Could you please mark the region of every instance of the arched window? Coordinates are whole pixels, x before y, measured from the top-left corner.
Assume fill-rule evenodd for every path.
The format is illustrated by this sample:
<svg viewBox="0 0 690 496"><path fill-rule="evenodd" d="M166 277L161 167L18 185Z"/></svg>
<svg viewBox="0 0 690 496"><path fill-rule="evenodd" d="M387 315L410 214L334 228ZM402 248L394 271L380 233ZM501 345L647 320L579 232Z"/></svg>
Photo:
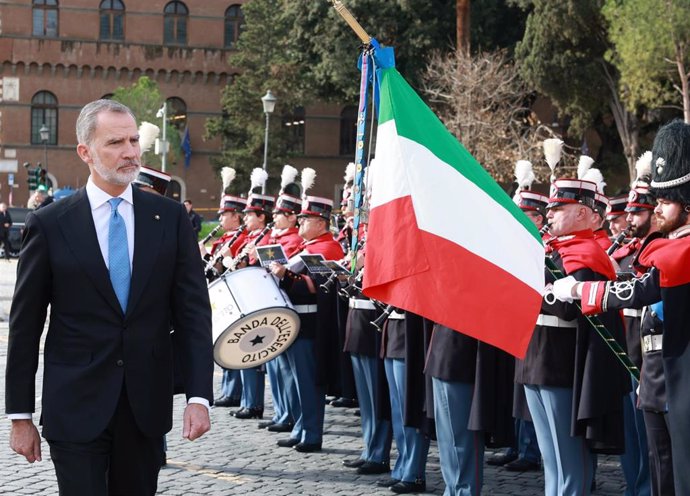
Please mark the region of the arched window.
<svg viewBox="0 0 690 496"><path fill-rule="evenodd" d="M288 114L283 117L283 124L287 127L288 135L287 145L289 151L297 153L304 153L305 137L305 110L303 106L294 107L292 114Z"/></svg>
<svg viewBox="0 0 690 496"><path fill-rule="evenodd" d="M224 48L234 48L239 37L244 21L244 16L240 5L232 5L226 9L225 15L224 34L225 32L224 41Z"/></svg>
<svg viewBox="0 0 690 496"><path fill-rule="evenodd" d="M354 106L347 106L342 109L340 120L340 155L349 155L354 158L356 142L357 109L358 108Z"/></svg>
<svg viewBox="0 0 690 496"><path fill-rule="evenodd" d="M164 8L164 43L175 45L187 45L187 21L189 12L185 4L177 0L175 0L168 3Z"/></svg>
<svg viewBox="0 0 690 496"><path fill-rule="evenodd" d="M33 0L33 10L32 14L33 20L33 35L43 37L58 37L58 0Z"/></svg>
<svg viewBox="0 0 690 496"><path fill-rule="evenodd" d="M187 124L187 106L184 100L177 97L171 97L166 100L168 107L167 113L169 124L175 127L179 131L183 131Z"/></svg>
<svg viewBox="0 0 690 496"><path fill-rule="evenodd" d="M40 131L44 124L48 128L49 134L47 144L53 145L57 145L58 109L58 102L56 96L47 91L40 91L33 96L31 103L31 144L43 144Z"/></svg>
<svg viewBox="0 0 690 496"><path fill-rule="evenodd" d="M107 41L120 41L124 40L124 30L125 6L121 0L102 0L100 4L100 34L99 39Z"/></svg>

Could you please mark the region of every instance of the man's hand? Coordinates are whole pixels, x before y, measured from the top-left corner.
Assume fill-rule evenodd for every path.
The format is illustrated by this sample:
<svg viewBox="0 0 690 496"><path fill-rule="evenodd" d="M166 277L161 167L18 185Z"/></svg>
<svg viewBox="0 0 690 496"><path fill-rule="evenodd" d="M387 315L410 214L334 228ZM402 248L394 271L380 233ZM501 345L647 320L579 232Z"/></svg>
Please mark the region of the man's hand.
<svg viewBox="0 0 690 496"><path fill-rule="evenodd" d="M185 409L183 419L183 437L191 441L195 440L210 430L210 419L207 407L201 404L195 403L189 403Z"/></svg>
<svg viewBox="0 0 690 496"><path fill-rule="evenodd" d="M270 270L277 278L282 280L284 276L286 271L286 267L283 265L275 261L270 263L269 268Z"/></svg>
<svg viewBox="0 0 690 496"><path fill-rule="evenodd" d="M42 460L41 453L41 443L40 436L36 427L31 419L12 420L10 436L10 447L17 453L24 456L30 464Z"/></svg>
<svg viewBox="0 0 690 496"><path fill-rule="evenodd" d="M573 276L568 276L564 278L556 280L553 284L552 292L555 298L563 302L572 303L573 299L580 299L576 291L578 282Z"/></svg>

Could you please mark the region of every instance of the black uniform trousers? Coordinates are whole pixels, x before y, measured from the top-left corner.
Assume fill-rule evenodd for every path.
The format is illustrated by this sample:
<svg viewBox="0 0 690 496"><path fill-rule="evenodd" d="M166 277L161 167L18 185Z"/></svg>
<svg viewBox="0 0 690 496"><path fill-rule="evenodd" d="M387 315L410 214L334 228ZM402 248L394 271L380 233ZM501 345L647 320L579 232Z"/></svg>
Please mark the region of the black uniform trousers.
<svg viewBox="0 0 690 496"><path fill-rule="evenodd" d="M116 409L106 429L92 441L83 443L48 440L51 456L55 467L60 496L152 496L156 494L158 475L164 458L163 437L145 437L136 424L124 385Z"/></svg>

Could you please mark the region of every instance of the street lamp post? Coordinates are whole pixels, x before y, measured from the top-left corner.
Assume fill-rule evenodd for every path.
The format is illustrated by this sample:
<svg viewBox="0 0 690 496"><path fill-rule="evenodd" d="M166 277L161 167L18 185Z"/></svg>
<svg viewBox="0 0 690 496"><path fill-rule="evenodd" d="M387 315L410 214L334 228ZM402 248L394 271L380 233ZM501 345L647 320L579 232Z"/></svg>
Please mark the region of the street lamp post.
<svg viewBox="0 0 690 496"><path fill-rule="evenodd" d="M48 141L50 137L50 131L44 122L39 130L40 137L42 142L44 146L44 169L47 173L48 168L47 155L47 147Z"/></svg>
<svg viewBox="0 0 690 496"><path fill-rule="evenodd" d="M157 111L156 117L162 118L162 139L156 141L159 149L156 153L160 152L161 156L161 171L166 173L166 162L168 147L166 136L167 130L167 102L164 102L163 106Z"/></svg>
<svg viewBox="0 0 690 496"><path fill-rule="evenodd" d="M263 170L267 172L268 137L269 129L269 120L270 114L274 111L277 99L271 92L269 89L266 94L261 98L264 112L266 117L265 130L264 155L263 166ZM265 182L262 186L262 194L266 193L265 192Z"/></svg>

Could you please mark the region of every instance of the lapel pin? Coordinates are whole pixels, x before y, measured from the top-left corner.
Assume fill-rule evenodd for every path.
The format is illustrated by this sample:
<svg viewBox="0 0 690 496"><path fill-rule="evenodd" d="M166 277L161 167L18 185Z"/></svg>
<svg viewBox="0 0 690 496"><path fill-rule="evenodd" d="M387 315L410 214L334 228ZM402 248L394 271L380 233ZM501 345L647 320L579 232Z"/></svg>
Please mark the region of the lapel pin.
<svg viewBox="0 0 690 496"><path fill-rule="evenodd" d="M156 220L160 220L160 215L156 214L155 216L154 214L154 219Z"/></svg>

